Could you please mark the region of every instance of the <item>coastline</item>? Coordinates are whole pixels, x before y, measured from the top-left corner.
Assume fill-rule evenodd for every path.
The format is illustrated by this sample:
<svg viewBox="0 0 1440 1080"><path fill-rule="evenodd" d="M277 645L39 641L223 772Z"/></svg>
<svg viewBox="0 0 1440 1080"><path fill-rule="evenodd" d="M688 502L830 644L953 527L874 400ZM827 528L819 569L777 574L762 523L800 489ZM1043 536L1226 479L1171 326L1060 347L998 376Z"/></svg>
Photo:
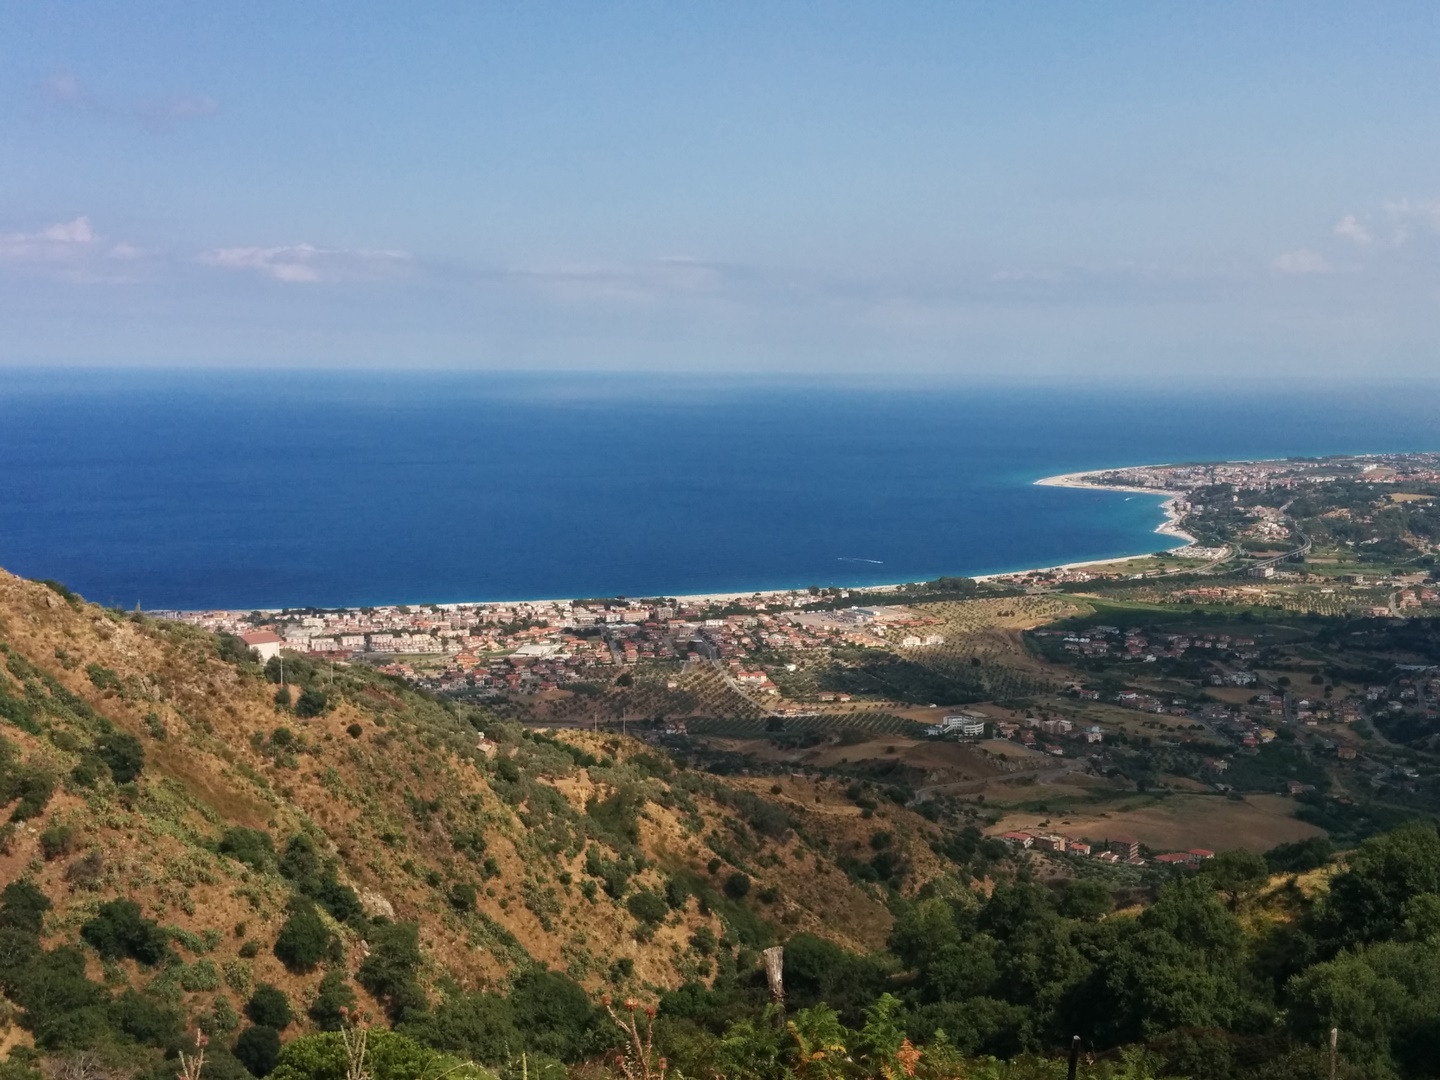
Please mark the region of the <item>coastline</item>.
<svg viewBox="0 0 1440 1080"><path fill-rule="evenodd" d="M1100 469L1043 477L1032 482L1034 486L1060 487L1140 494L1152 496L1170 496L1160 506L1165 518L1153 533L1181 541L1171 552L1182 553L1184 548L1196 545L1196 539L1179 527L1182 517L1176 505L1183 492L1093 483L1086 478L1118 470ZM975 575L964 575L979 583L1043 573L1067 572L1095 566L1121 564L1151 557L1152 552L1083 560ZM754 597L804 593L807 586L788 588L766 588L744 591L680 594L665 597L679 603L698 604L717 604L750 600ZM435 605L442 608L469 607L535 607L577 603L579 598L560 597L508 600L449 601ZM921 582L917 580L847 587L852 591L884 593L901 590ZM268 614L290 609L260 608L255 610ZM1148 465L1123 467L1127 469L1161 467Z"/></svg>

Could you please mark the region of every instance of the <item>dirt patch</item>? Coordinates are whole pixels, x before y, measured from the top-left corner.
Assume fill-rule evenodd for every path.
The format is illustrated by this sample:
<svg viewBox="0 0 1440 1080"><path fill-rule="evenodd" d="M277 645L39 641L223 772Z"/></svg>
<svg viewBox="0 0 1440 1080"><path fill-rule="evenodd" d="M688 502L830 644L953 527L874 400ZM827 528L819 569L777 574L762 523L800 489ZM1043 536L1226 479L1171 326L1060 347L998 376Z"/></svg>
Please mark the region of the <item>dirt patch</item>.
<svg viewBox="0 0 1440 1080"><path fill-rule="evenodd" d="M1255 795L1238 802L1221 796L1196 795L1176 795L1162 800L1104 812L1059 815L1036 812L1008 813L989 832L1057 830L1073 838L1099 841L1120 834L1133 836L1156 853L1199 847L1217 851L1240 847L1261 853L1279 844L1324 834L1321 829L1292 817L1295 804L1283 796Z"/></svg>

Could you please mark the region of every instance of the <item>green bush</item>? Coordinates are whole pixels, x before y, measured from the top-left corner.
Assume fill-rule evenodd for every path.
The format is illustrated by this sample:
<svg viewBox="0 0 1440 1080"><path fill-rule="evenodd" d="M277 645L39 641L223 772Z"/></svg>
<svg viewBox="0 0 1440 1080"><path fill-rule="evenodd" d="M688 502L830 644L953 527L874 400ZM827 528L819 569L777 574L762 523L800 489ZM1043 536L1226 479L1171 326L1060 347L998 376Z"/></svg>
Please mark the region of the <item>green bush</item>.
<svg viewBox="0 0 1440 1080"><path fill-rule="evenodd" d="M328 699L325 693L317 689L307 687L301 693L295 704L295 714L302 718L313 718L324 714L328 707Z"/></svg>
<svg viewBox="0 0 1440 1080"><path fill-rule="evenodd" d="M669 911L669 906L662 896L650 890L639 890L629 898L626 905L631 915L642 923L657 924L663 921Z"/></svg>
<svg viewBox="0 0 1440 1080"><path fill-rule="evenodd" d="M236 1041L233 1050L235 1056L252 1076L262 1078L271 1074L279 1063L281 1052L281 1043L279 1032L270 1027L256 1025L243 1030Z"/></svg>
<svg viewBox="0 0 1440 1080"><path fill-rule="evenodd" d="M683 909L692 893L690 887L685 881L675 877L669 877L665 883L665 898L667 905L673 909Z"/></svg>
<svg viewBox="0 0 1440 1080"><path fill-rule="evenodd" d="M423 958L420 950L418 925L412 921L379 926L371 936L369 954L357 970L356 979L369 992L386 1003L392 1019L400 1019L410 1010L425 1008L425 997L417 981L417 974Z"/></svg>
<svg viewBox="0 0 1440 1080"><path fill-rule="evenodd" d="M79 832L71 825L55 825L43 831L40 836L40 845L43 858L48 862L72 853L78 844Z"/></svg>
<svg viewBox="0 0 1440 1080"><path fill-rule="evenodd" d="M261 982L256 987L245 1007L245 1014L254 1024L282 1031L293 1021L293 1014L287 997L283 991L269 983Z"/></svg>
<svg viewBox="0 0 1440 1080"><path fill-rule="evenodd" d="M448 898L451 907L461 913L473 911L477 901L477 890L473 884L466 882L454 883L449 889Z"/></svg>
<svg viewBox="0 0 1440 1080"><path fill-rule="evenodd" d="M483 1070L469 1062L464 1063L423 1045L406 1035L376 1027L369 1032L367 1062L373 1080L415 1080L422 1077L450 1080L490 1080ZM281 1051L279 1064L271 1076L276 1080L347 1080L347 1055L341 1035L336 1031L292 1039Z"/></svg>
<svg viewBox="0 0 1440 1080"><path fill-rule="evenodd" d="M183 968L179 976L180 986L187 992L217 991L221 985L220 972L214 961L208 958L203 958Z"/></svg>
<svg viewBox="0 0 1440 1080"><path fill-rule="evenodd" d="M138 740L132 735L117 732L106 735L96 743L96 753L109 769L115 783L122 784L129 783L138 778L142 771L144 762L143 748Z"/></svg>
<svg viewBox="0 0 1440 1080"><path fill-rule="evenodd" d="M743 898L749 893L751 885L750 878L742 872L737 871L729 875L726 879L723 886L725 894L732 899L738 900Z"/></svg>
<svg viewBox="0 0 1440 1080"><path fill-rule="evenodd" d="M9 883L0 893L0 928L10 928L37 936L42 932L44 915L52 906L46 895L30 881L22 879Z"/></svg>
<svg viewBox="0 0 1440 1080"><path fill-rule="evenodd" d="M218 852L258 871L270 871L276 868L276 855L273 842L269 834L261 830L238 826L225 829L217 846Z"/></svg>
<svg viewBox="0 0 1440 1080"><path fill-rule="evenodd" d="M568 977L557 972L536 969L525 973L514 981L510 996L516 1024L531 1049L567 1061L577 1061L589 1049L589 1037L596 1022L596 1014L584 989Z"/></svg>
<svg viewBox="0 0 1440 1080"><path fill-rule="evenodd" d="M136 1041L146 1045L167 1046L178 1042L184 1030L184 1019L177 1010L147 993L138 993L132 989L128 989L108 1005L107 1012L110 1022L115 1028Z"/></svg>
<svg viewBox="0 0 1440 1080"><path fill-rule="evenodd" d="M280 931L274 947L275 954L291 972L307 972L313 970L329 952L332 935L313 904L300 897L292 906L292 911Z"/></svg>
<svg viewBox="0 0 1440 1080"><path fill-rule="evenodd" d="M307 1015L322 1031L338 1031L343 1025L343 1010L353 1009L356 1004L356 995L346 980L343 971L333 969L323 976L318 986L316 995L307 1009Z"/></svg>
<svg viewBox="0 0 1440 1080"><path fill-rule="evenodd" d="M156 965L170 955L168 935L158 924L142 915L138 904L128 900L118 899L102 904L94 917L81 926L81 936L105 959L114 960L128 957L150 966Z"/></svg>

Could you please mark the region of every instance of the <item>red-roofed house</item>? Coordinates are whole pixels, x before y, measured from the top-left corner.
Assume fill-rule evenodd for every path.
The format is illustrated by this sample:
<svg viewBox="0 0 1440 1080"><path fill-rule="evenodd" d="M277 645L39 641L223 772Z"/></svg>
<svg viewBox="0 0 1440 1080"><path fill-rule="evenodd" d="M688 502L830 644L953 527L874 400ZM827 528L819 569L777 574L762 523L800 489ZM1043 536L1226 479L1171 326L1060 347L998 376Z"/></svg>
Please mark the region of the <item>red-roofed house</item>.
<svg viewBox="0 0 1440 1080"><path fill-rule="evenodd" d="M247 646L258 654L262 662L279 655L284 639L270 631L255 631L241 635L241 639Z"/></svg>

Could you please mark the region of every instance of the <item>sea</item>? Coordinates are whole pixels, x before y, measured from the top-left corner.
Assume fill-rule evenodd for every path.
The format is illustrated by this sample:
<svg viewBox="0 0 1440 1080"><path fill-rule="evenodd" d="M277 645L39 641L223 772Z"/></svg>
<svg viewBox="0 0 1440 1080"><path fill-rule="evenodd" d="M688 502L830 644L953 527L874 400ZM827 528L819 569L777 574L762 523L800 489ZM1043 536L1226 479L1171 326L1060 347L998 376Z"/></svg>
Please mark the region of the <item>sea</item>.
<svg viewBox="0 0 1440 1080"><path fill-rule="evenodd" d="M807 586L857 586L1009 571L1162 549L1160 497L1034 486L1035 479L1058 473L1159 462L1440 449L1440 390L1386 385L1263 385L1241 381L1173 387L1070 384L972 385L952 381L643 375L213 370L0 369L0 566L24 576L57 580L101 604L148 609L241 609L613 596L645 597Z"/></svg>

